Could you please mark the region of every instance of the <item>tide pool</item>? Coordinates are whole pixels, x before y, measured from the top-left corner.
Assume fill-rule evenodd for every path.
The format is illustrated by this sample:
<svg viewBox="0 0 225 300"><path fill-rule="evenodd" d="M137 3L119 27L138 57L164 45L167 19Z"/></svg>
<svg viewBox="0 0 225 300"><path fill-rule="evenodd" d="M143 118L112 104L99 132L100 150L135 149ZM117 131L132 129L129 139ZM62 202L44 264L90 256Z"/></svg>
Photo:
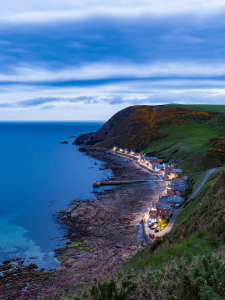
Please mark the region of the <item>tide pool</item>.
<svg viewBox="0 0 225 300"><path fill-rule="evenodd" d="M81 152L77 151L78 146L71 145L75 138L68 137L95 131L101 127L103 123L88 122L9 122L1 122L0 127L0 263L7 258L20 257L24 258L37 257L37 259L32 261L40 267L51 268L59 264L54 256L54 249L60 247L65 244L64 230L51 215L65 208L73 198L83 199L94 198L92 182L110 176L109 170L99 170L101 162L86 156ZM66 139L70 144L59 144Z"/></svg>

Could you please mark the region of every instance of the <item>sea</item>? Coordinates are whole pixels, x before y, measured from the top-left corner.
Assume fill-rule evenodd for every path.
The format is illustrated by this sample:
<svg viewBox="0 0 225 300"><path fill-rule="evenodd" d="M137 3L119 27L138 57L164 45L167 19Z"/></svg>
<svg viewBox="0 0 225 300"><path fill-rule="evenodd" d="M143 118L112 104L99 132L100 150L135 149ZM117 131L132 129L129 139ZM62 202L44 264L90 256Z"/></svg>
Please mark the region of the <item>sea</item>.
<svg viewBox="0 0 225 300"><path fill-rule="evenodd" d="M66 229L56 221L52 215L65 208L74 197L82 200L95 198L93 186L94 181L108 178L112 175L110 170L98 170L103 163L88 156L77 150L79 146L73 145L74 138L69 137L85 133L97 131L103 124L103 122L0 122L0 263L7 259L20 257L28 263L32 262L41 267L50 269L60 265L53 250L64 246L67 241L65 237ZM68 144L59 144L64 141L68 141Z"/></svg>

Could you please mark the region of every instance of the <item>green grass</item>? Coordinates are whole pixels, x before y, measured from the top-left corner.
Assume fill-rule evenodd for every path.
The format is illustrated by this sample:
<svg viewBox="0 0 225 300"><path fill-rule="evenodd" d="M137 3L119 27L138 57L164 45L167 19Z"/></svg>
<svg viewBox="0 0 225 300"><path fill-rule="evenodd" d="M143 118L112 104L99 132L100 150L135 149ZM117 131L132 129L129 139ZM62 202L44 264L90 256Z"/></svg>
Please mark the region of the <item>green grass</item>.
<svg viewBox="0 0 225 300"><path fill-rule="evenodd" d="M215 119L202 124L197 122L191 121L187 124L177 125L170 125L165 128L160 129L159 132L162 133L167 134L167 136L163 138L150 143L144 150L145 153L154 153L160 157L168 159L173 158L178 158L183 160L179 165L185 172L187 171L189 176L195 180L200 176L202 172L206 171L208 168L206 164L206 159L208 150L211 146L208 140L212 137L220 137L221 133L225 132L225 124Z"/></svg>
<svg viewBox="0 0 225 300"><path fill-rule="evenodd" d="M171 244L167 245L163 247L156 248L154 252L150 254L145 250L140 251L136 255L123 265L123 270L128 272L132 269L136 269L136 277L140 271L146 267L150 268L152 271L159 270L169 262L175 259L181 259L182 257L188 260L190 264L194 256L199 255L204 255L208 251L213 252L218 250L220 243L211 242L210 236L212 235L212 230L209 231L205 230L200 231L196 232L185 238L181 238L178 242Z"/></svg>
<svg viewBox="0 0 225 300"><path fill-rule="evenodd" d="M225 169L224 167L217 170L213 173L210 176L204 185L191 201L183 208L177 216L174 223L174 227L178 226L183 220L184 220L193 212L198 208L202 200L206 194L210 189L216 181L221 172L223 172ZM203 173L201 177L195 183L193 191L195 190L205 175L205 173Z"/></svg>
<svg viewBox="0 0 225 300"><path fill-rule="evenodd" d="M216 105L198 104L192 104L188 105L184 104L180 104L172 103L174 104L169 104L166 106L173 107L177 107L185 109L195 110L202 111L212 111L221 113L225 113L225 105Z"/></svg>

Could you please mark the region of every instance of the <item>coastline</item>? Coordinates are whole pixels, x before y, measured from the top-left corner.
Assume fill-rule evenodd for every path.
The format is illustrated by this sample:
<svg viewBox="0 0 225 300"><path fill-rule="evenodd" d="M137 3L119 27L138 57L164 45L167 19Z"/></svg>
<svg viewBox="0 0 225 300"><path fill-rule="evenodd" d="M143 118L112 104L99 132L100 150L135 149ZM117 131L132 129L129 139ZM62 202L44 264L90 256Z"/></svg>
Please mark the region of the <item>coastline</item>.
<svg viewBox="0 0 225 300"><path fill-rule="evenodd" d="M86 201L72 200L68 208L59 212L55 217L68 228L67 238L71 241L63 249L57 249L58 259L63 263L55 270L61 273L58 276L58 280L66 282L66 290L78 288L80 284L90 282L94 278L103 278L111 273L141 249L146 246L147 242L145 237L140 231L140 223L144 216L151 202L157 200L163 189L163 182L159 181L151 181L144 183L124 185L98 193L96 193L96 199L91 199ZM119 155L112 153L108 150L88 147L85 147L85 154L103 162L105 169L109 169L113 171L114 177L109 181L118 180L156 179L155 175L139 166L131 160Z"/></svg>
<svg viewBox="0 0 225 300"><path fill-rule="evenodd" d="M66 209L60 211L54 216L58 222L67 228L67 232L65 237L69 240L63 248L57 249L55 251L57 258L61 263L59 267L46 273L43 269L36 271L37 266L34 263L27 266L20 265L18 269L22 275L29 273L33 266L33 275L28 278L25 276L17 277L17 283L12 290L3 287L0 291L0 299L5 299L6 295L13 299L31 299L40 295L44 300L57 294L62 295L71 291L77 290L81 284L85 284L93 280L93 278L103 278L112 273L128 259L145 246L147 242L143 234L140 223L146 212L148 207L152 201L156 200L163 190L163 182L159 181L150 181L145 183L124 185L95 193L97 199L89 199L85 201L79 201L77 198L73 199ZM156 176L133 162L133 160L104 149L85 147L85 155L90 156L99 160L104 164L104 168L112 170L114 176L111 180L121 180L154 179ZM9 265L13 262L9 262L5 265L6 273L4 279L6 285L14 279L13 275L8 276Z"/></svg>

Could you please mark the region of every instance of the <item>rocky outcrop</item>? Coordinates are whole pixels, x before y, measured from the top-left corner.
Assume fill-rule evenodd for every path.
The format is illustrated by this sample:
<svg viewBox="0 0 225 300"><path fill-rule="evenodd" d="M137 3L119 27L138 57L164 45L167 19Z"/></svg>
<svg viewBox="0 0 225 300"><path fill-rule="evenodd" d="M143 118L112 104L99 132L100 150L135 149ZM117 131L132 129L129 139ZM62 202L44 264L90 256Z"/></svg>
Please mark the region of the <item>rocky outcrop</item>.
<svg viewBox="0 0 225 300"><path fill-rule="evenodd" d="M73 143L75 145L79 145L83 144L86 145L90 136L94 134L92 131L91 133L83 134L79 135L75 140Z"/></svg>

